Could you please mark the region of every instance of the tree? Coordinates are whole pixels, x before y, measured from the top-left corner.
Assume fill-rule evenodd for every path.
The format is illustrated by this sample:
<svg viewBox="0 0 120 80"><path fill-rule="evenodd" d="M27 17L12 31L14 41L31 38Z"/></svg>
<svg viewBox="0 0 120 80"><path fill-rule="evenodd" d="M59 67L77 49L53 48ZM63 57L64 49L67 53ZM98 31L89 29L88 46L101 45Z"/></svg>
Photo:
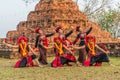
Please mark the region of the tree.
<svg viewBox="0 0 120 80"><path fill-rule="evenodd" d="M119 34L118 33L120 29L120 13L119 9L113 9L115 10L104 11L98 15L101 15L99 16L98 16L98 20L99 18L98 23L100 24L101 28L108 31L112 33L113 37L117 38L117 37Z"/></svg>
<svg viewBox="0 0 120 80"><path fill-rule="evenodd" d="M37 1L40 1L38 0L21 0L23 1L27 4Z"/></svg>
<svg viewBox="0 0 120 80"><path fill-rule="evenodd" d="M109 7L112 2L112 0L76 0L76 3L81 6L79 7L82 7L82 11L86 14L88 18L90 18L95 14L102 11L103 10L108 7Z"/></svg>
<svg viewBox="0 0 120 80"><path fill-rule="evenodd" d="M120 37L120 5L117 10L113 10L114 17L113 18L113 22L111 24L113 25L112 29L114 36L114 37L118 38L116 37Z"/></svg>

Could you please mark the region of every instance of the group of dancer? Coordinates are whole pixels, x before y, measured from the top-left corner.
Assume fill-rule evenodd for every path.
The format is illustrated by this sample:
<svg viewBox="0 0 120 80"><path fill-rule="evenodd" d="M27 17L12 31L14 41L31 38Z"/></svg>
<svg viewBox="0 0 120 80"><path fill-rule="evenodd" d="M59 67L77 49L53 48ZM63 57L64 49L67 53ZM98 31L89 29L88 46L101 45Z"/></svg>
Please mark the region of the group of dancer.
<svg viewBox="0 0 120 80"><path fill-rule="evenodd" d="M37 34L35 44L34 50L30 45L32 45L28 42L28 38L27 38L24 36L20 36L17 41L18 43L18 45L12 45L5 42L2 43L5 45L11 47L15 47L19 49L20 57L20 58L16 63L14 67L16 68L23 67L28 67L35 66L34 62L32 61L35 61L37 66L42 67L43 67L43 63L44 65L48 64L47 57L47 50L52 49L50 50L54 49L55 57L53 61L51 62L51 66L55 68L57 67L61 67L66 64L66 65L71 66L70 62L74 62L77 66L98 66L102 65L102 62L108 62L109 65L111 65L108 55L109 51L107 51L103 49L96 44L96 38L92 36L88 36L88 34L92 31L92 27L90 27L88 31L84 32L80 26L75 27L77 28L71 27L71 29L68 33L64 34L63 28L60 26L58 26L53 33L49 34L45 34L42 29L41 27L36 28L35 30L31 29L29 29L33 31ZM77 33L76 39L74 41L70 41L68 38L75 30ZM54 35L57 34L57 36L55 36L52 43L51 44L53 45L49 45L49 43L47 37L50 37ZM75 54L75 50L79 50L79 53L78 60L76 59ZM100 53L96 52L96 48L102 51L102 53ZM79 46L75 46L75 45L79 40Z"/></svg>

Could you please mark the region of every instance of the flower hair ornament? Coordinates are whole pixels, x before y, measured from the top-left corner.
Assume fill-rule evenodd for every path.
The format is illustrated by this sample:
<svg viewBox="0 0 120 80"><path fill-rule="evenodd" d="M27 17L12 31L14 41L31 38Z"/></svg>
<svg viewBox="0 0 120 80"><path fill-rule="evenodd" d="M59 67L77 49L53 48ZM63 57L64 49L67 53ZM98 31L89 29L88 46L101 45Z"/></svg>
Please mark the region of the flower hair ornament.
<svg viewBox="0 0 120 80"><path fill-rule="evenodd" d="M77 32L81 31L80 30L80 26L77 26L76 29Z"/></svg>
<svg viewBox="0 0 120 80"><path fill-rule="evenodd" d="M35 33L39 33L39 30L41 30L41 26L40 26L35 29Z"/></svg>
<svg viewBox="0 0 120 80"><path fill-rule="evenodd" d="M58 33L60 29L63 29L61 28L63 27L59 26L54 30Z"/></svg>

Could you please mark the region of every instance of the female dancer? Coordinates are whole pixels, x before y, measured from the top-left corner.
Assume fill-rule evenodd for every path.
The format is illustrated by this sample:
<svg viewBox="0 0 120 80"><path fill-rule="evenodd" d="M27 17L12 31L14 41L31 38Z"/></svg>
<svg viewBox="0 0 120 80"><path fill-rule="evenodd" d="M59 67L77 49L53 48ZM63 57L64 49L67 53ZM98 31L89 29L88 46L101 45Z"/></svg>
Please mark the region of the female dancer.
<svg viewBox="0 0 120 80"><path fill-rule="evenodd" d="M63 32L64 32L62 27L60 26L59 25L56 29L56 33L58 33L58 37L61 38L63 46L64 45L65 45L67 40L67 36L68 38L73 32L73 27L71 26L72 31L71 29L68 33L64 34ZM64 52L68 52L66 51L64 50ZM68 65L70 65L69 63Z"/></svg>
<svg viewBox="0 0 120 80"><path fill-rule="evenodd" d="M83 32L82 27L81 29L79 25L78 27L77 25L76 30L78 33L76 38L73 43L74 45L77 41L78 43L79 38L80 40L79 46L81 46L85 45L85 36L89 34L91 32L92 28L91 26L90 28L87 32ZM84 60L85 62L86 56L86 48L85 48L81 50L79 50L79 54L78 61L83 64Z"/></svg>
<svg viewBox="0 0 120 80"><path fill-rule="evenodd" d="M56 33L58 33L58 35L63 41L73 33L73 27L71 27L72 31L71 29L68 33L64 34L63 31L62 27L60 26L59 25L56 29Z"/></svg>
<svg viewBox="0 0 120 80"><path fill-rule="evenodd" d="M69 62L73 62L77 64L79 66L80 66L78 62L76 60L74 56L74 54L72 50L69 50L71 49L67 47L69 46L65 46L63 43L61 38L60 37L56 37L55 39L54 37L54 49L56 56L52 63L51 64L52 67L60 67L64 65L64 64L68 64L66 65L71 66L69 63ZM64 49L68 51L66 55L63 50ZM80 49L80 48L79 47L79 49Z"/></svg>
<svg viewBox="0 0 120 80"><path fill-rule="evenodd" d="M106 51L97 45L95 41L95 37L89 36L88 37L87 35L86 40L85 42L88 49L88 60L90 60L90 64L89 65L91 66L96 65L94 66L98 66L102 65L102 62L108 62L109 65L113 65L110 63L110 61L107 54L110 52L108 51ZM98 53L94 50L98 49L104 53Z"/></svg>
<svg viewBox="0 0 120 80"><path fill-rule="evenodd" d="M38 66L41 67L43 66L39 63L37 55L32 49L30 45L27 43L28 41L26 37L22 36L21 35L18 39L18 44L20 45L14 45L8 44L4 42L2 43L5 44L7 46L17 48L19 48L20 58L21 59L17 61L14 67L16 68L23 67L29 67L34 66L33 61L31 60L35 60ZM31 55L29 54L29 50L31 50L33 54Z"/></svg>
<svg viewBox="0 0 120 80"><path fill-rule="evenodd" d="M48 64L46 56L46 53L47 49L51 49L53 47L48 47L48 42L47 37L48 37L52 36L56 33L54 32L50 34L44 34L40 27L39 27L34 31L39 34L36 38L35 47L36 49L38 47L40 54L39 62L43 64Z"/></svg>

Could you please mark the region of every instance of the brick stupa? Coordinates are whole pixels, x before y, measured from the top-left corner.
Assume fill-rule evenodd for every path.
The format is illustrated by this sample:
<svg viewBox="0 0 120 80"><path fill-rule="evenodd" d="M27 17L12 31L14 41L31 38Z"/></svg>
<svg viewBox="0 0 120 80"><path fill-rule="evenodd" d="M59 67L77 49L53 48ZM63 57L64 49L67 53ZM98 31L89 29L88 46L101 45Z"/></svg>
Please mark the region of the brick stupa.
<svg viewBox="0 0 120 80"><path fill-rule="evenodd" d="M14 39L18 36L22 35L24 32L25 36L26 36L31 40L29 41L34 41L35 39L36 34L29 31L28 28L32 28L34 29L38 26L42 26L42 28L43 28L45 32L50 33L48 32L52 32L53 28L52 26L54 26L55 27L60 25L61 26L66 30L64 31L69 31L70 26L74 26L75 27L79 25L86 31L86 29L87 31L92 24L93 29L91 33L89 34L95 36L97 38L97 42L107 43L111 43L118 42L118 41L119 40L110 38L110 33L100 29L100 26L96 23L92 22L86 17L85 13L81 12L79 9L78 5L74 2L71 0L40 0L40 2L35 6L35 10L30 12L27 17L27 21L21 21L17 26L17 30L15 31L8 31L7 36L7 38L14 38ZM77 36L74 34L76 33L72 34L70 38L73 39Z"/></svg>

